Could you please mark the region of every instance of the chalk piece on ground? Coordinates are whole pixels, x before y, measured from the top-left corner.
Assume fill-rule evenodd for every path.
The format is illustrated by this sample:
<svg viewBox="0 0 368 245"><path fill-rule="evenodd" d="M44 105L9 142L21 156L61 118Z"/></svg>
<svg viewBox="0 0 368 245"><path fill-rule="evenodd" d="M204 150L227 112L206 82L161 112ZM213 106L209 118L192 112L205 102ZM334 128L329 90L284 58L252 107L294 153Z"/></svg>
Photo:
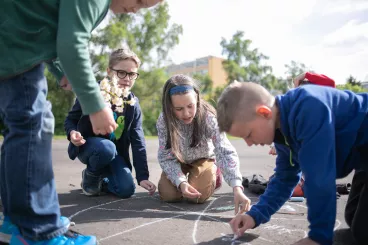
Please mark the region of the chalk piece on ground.
<svg viewBox="0 0 368 245"><path fill-rule="evenodd" d="M289 200L289 202L303 202L304 201L304 197L291 197Z"/></svg>

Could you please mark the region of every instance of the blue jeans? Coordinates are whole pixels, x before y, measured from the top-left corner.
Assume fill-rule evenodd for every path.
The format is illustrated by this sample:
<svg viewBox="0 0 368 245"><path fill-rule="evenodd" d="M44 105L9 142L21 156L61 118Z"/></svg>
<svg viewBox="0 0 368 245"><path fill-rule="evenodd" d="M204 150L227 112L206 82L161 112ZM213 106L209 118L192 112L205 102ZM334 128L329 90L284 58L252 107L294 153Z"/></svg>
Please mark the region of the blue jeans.
<svg viewBox="0 0 368 245"><path fill-rule="evenodd" d="M132 174L128 166L120 155L118 155L115 144L110 140L98 137L91 137L86 139L86 143L79 148L78 159L83 163L87 165L87 170L92 173L96 175L100 175L104 177L108 178L108 191L122 198L128 198L134 194L135 190L135 186Z"/></svg>
<svg viewBox="0 0 368 245"><path fill-rule="evenodd" d="M18 226L23 236L31 240L46 240L60 235L66 232L67 228L63 226L60 220L60 211L57 193L55 187L54 175L52 167L52 139L54 128L54 117L51 110L51 104L46 100L47 94L47 82L44 76L44 66L41 64L26 72L6 80L0 80L0 115L7 129L4 133L4 140L1 150L0 176L1 196L4 208L4 214L8 216L12 222Z"/></svg>

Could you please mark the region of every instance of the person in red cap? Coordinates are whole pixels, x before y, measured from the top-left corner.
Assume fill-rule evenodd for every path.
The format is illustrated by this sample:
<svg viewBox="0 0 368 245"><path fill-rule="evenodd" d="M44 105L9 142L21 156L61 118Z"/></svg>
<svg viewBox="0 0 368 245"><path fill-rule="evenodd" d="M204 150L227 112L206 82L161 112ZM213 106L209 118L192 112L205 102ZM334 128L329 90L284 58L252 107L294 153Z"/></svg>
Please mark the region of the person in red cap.
<svg viewBox="0 0 368 245"><path fill-rule="evenodd" d="M296 77L294 80L294 86L297 87L301 85L308 84L313 84L318 85L327 86L335 88L336 87L335 82L334 80L325 75L311 72L304 72Z"/></svg>
<svg viewBox="0 0 368 245"><path fill-rule="evenodd" d="M311 72L305 72L300 74L293 79L293 83L295 88L301 86L301 85L312 84L318 85L327 86L335 88L336 87L335 82L334 80L325 75ZM271 145L270 148L269 154L272 155L277 155L276 149L275 149L274 145Z"/></svg>
<svg viewBox="0 0 368 245"><path fill-rule="evenodd" d="M293 81L294 85L295 88L303 85L310 84L333 87L334 88L336 87L335 82L334 80L325 75L311 72L304 72L295 77ZM300 181L297 186L296 186L292 195L293 196L304 196L303 186L304 182L305 181ZM269 155L277 155L276 149L273 143L270 147Z"/></svg>

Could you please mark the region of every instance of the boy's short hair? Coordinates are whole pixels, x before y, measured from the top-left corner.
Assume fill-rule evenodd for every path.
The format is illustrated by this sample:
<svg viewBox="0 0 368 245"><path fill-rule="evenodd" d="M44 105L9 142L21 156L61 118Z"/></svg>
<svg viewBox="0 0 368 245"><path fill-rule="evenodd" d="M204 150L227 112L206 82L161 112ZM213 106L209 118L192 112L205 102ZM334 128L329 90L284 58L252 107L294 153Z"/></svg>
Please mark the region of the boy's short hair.
<svg viewBox="0 0 368 245"><path fill-rule="evenodd" d="M239 82L235 81L228 86L224 90L220 96L217 103L217 116L218 124L220 132L229 132L231 128L233 123L238 120L249 121L253 120L256 115L256 109L257 105L265 105L271 108L274 103L274 98L265 88L258 84L251 82Z"/></svg>
<svg viewBox="0 0 368 245"><path fill-rule="evenodd" d="M109 68L113 68L116 64L123 60L131 59L132 60L137 64L138 68L140 67L141 63L140 59L138 57L133 51L128 48L123 48L115 50L110 54L109 61Z"/></svg>

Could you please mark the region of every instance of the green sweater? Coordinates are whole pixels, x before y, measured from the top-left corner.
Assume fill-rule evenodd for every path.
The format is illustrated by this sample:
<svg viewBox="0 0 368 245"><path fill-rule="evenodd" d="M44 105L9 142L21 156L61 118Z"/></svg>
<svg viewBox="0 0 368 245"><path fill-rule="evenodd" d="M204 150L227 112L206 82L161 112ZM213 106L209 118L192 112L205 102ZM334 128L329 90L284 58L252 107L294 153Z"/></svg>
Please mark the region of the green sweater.
<svg viewBox="0 0 368 245"><path fill-rule="evenodd" d="M24 72L43 62L47 63L49 69L59 81L65 74L72 86L80 102L84 114L90 114L101 110L105 105L92 69L88 48L88 44L92 31L104 18L108 11L111 0L0 0L0 80L6 79Z"/></svg>

